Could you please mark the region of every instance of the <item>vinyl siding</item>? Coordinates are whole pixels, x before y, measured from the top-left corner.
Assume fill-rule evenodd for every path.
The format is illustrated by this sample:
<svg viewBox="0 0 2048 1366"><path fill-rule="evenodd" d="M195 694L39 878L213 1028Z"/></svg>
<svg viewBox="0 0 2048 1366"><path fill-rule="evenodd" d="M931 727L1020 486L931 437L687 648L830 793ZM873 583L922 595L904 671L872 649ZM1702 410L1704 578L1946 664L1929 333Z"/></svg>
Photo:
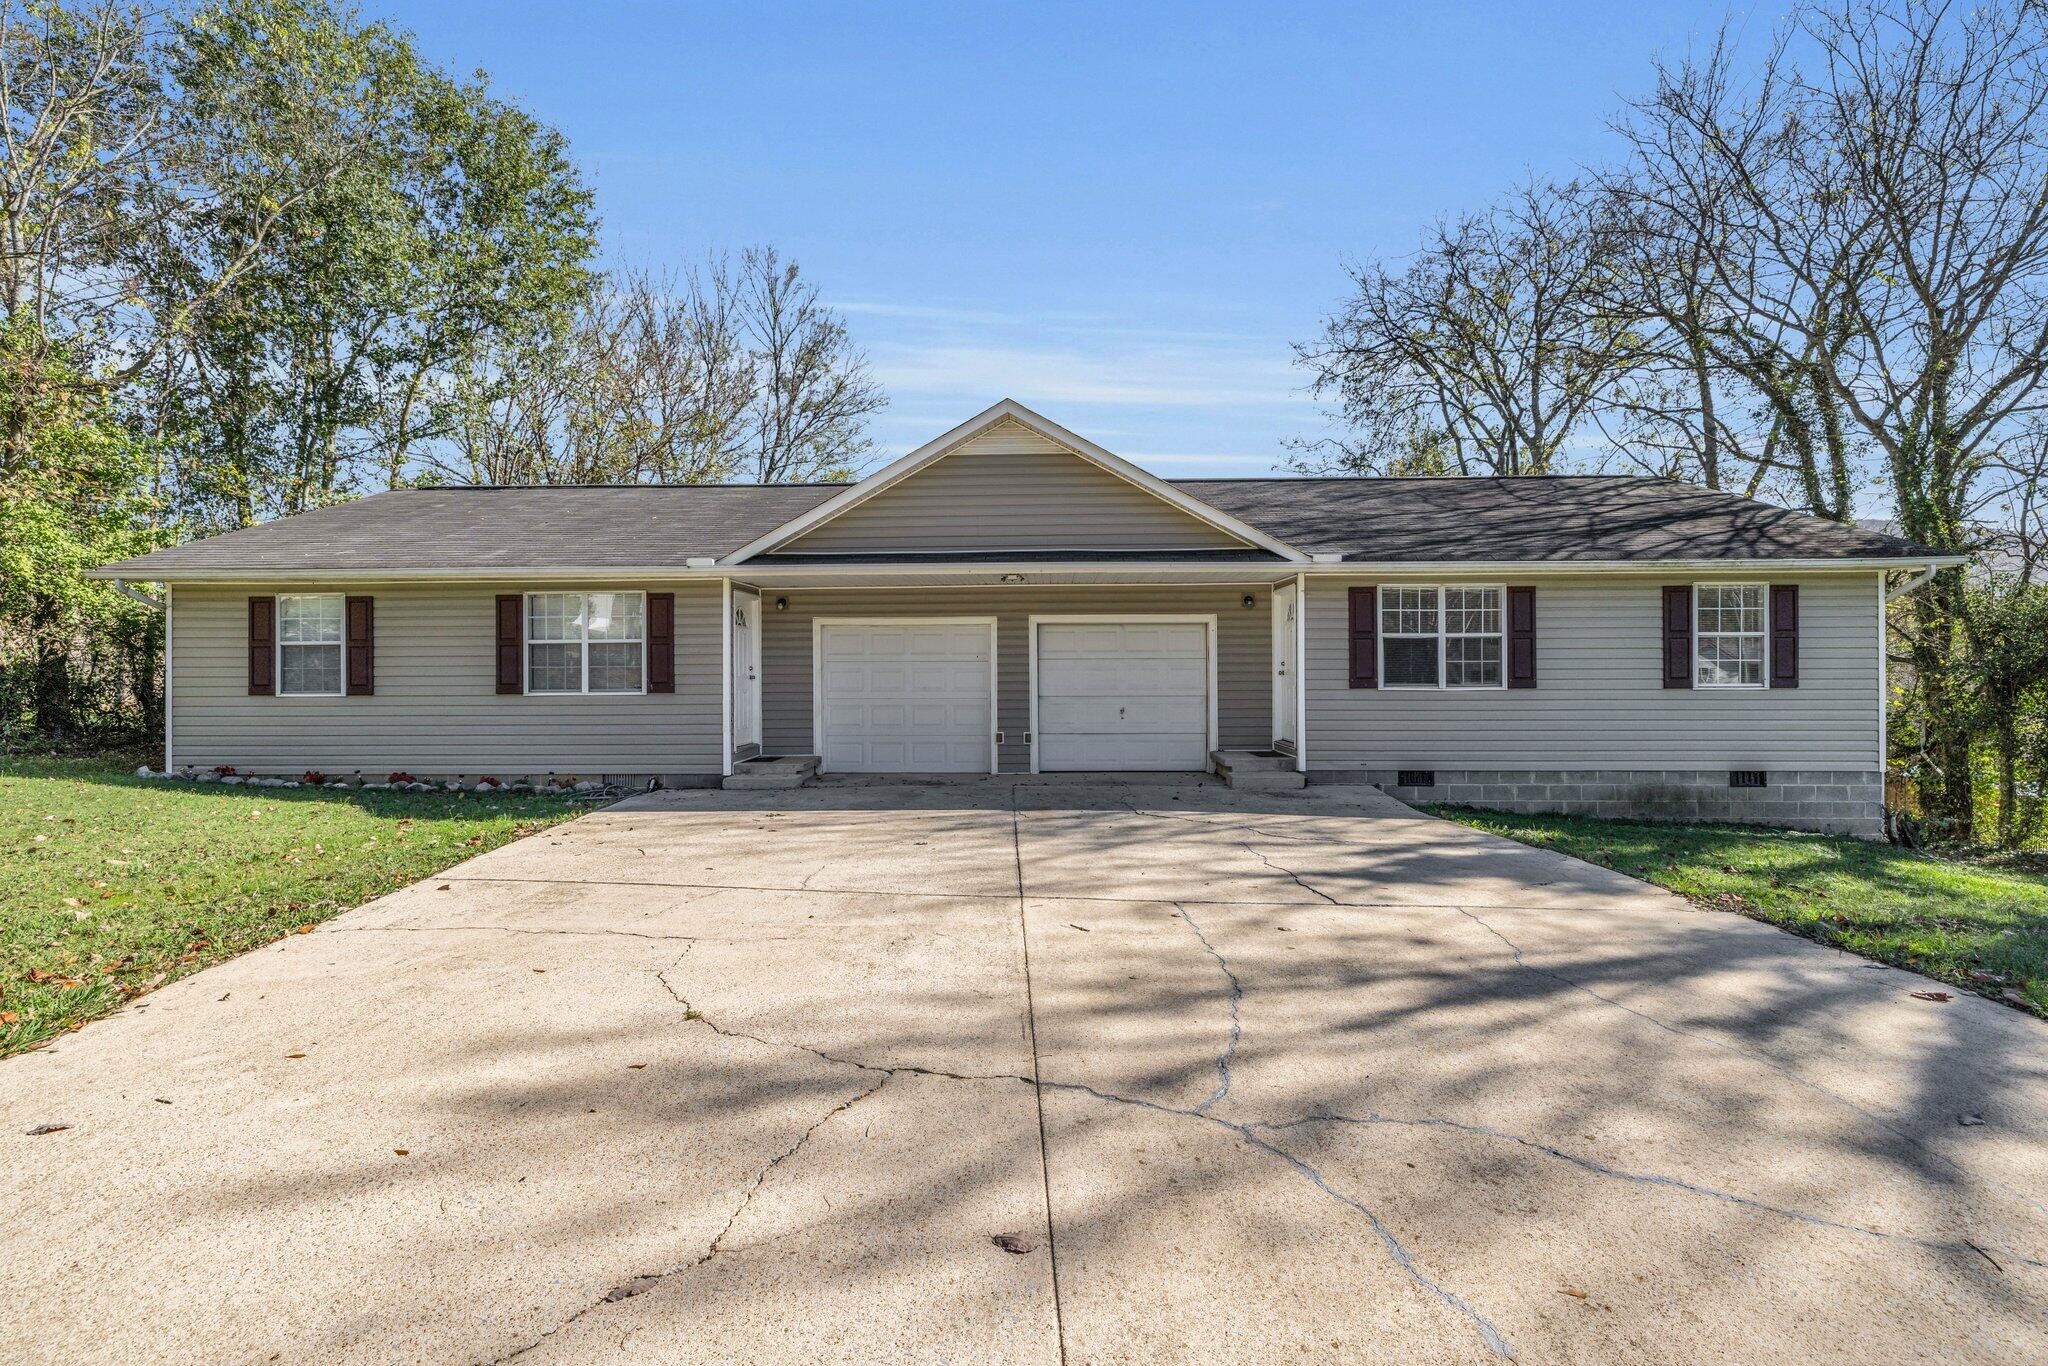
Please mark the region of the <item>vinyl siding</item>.
<svg viewBox="0 0 2048 1366"><path fill-rule="evenodd" d="M1146 491L1087 462L1015 422L1005 422L968 441L931 464L778 549L791 552L982 551L1037 549L1149 550L1203 548L1241 548L1245 544Z"/></svg>
<svg viewBox="0 0 2048 1366"><path fill-rule="evenodd" d="M1769 575L1800 586L1801 663L1798 689L1664 689L1661 680L1661 586L1688 581L1680 576L1615 574L1523 579L1536 584L1538 687L1532 691L1452 691L1354 690L1348 687L1347 589L1355 584L1486 582L1452 578L1310 579L1307 611L1307 761L1311 771L1399 767L1465 769L1877 769L1879 736L1878 609L1875 575ZM1712 575L1708 581L1765 581L1758 576Z"/></svg>
<svg viewBox="0 0 2048 1366"><path fill-rule="evenodd" d="M477 584L446 586L340 584L290 590L368 593L375 597L375 696L324 698L247 696L246 600L261 588L177 587L174 598L173 746L177 765L203 767L230 764L245 772L295 774L308 768L379 776L395 768L422 774L563 775L717 773L721 770L722 598L718 583ZM498 696L495 691L495 598L497 594L567 587L638 589L676 593L676 693L622 696Z"/></svg>
<svg viewBox="0 0 2048 1366"><path fill-rule="evenodd" d="M814 617L997 617L997 728L1005 733L998 760L1002 772L1027 772L1030 766L1029 618L1035 614L1214 614L1217 620L1218 737L1225 748L1263 748L1271 742L1271 589L1266 586L1207 586L1176 588L1110 587L905 590L763 590L763 747L770 754L812 753L812 622ZM1253 610L1241 606L1245 593L1256 595ZM776 597L788 598L788 610L775 610Z"/></svg>

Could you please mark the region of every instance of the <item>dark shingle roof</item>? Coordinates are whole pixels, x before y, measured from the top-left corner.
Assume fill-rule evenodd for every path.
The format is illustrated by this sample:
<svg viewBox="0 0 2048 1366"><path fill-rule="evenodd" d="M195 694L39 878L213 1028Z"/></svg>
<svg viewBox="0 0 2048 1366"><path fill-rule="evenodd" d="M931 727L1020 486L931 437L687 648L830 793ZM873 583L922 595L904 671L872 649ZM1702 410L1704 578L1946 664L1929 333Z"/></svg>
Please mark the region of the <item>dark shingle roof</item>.
<svg viewBox="0 0 2048 1366"><path fill-rule="evenodd" d="M569 486L403 490L325 507L247 529L181 544L108 569L133 569L128 577L146 577L147 571L359 571L681 566L688 557L720 557L843 490L844 484L819 485Z"/></svg>
<svg viewBox="0 0 2048 1366"><path fill-rule="evenodd" d="M1356 561L1584 563L1695 560L1916 558L1931 554L1900 539L1673 481L1622 476L1502 479L1350 479L1286 478L1176 481L1177 488L1305 552L1334 552ZM381 494L178 546L105 568L131 578L285 572L367 575L383 572L681 567L690 558L724 556L845 489L843 484L805 485L572 486L411 490ZM1120 553L990 552L993 559L1117 559ZM767 563L852 563L856 557L776 555ZM978 558L883 554L874 563ZM1228 555L1269 561L1262 550Z"/></svg>
<svg viewBox="0 0 2048 1366"><path fill-rule="evenodd" d="M1560 476L1507 478L1300 478L1176 481L1176 487L1304 551L1336 552L1362 562L1443 561L1567 563L1736 559L1844 559L1910 557L1932 554L1901 539L1824 520L1761 502L1672 480L1629 476Z"/></svg>

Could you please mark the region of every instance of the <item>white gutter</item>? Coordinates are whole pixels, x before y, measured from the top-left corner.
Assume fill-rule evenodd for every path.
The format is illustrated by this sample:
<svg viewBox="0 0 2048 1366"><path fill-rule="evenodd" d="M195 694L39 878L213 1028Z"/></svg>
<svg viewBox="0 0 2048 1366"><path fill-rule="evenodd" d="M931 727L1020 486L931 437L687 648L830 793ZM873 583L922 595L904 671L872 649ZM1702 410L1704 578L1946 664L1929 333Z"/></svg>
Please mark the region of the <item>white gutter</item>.
<svg viewBox="0 0 2048 1366"><path fill-rule="evenodd" d="M160 600L131 588L123 578L116 577L113 581L116 592L129 599L154 610L163 611L167 610L168 599ZM93 576L89 570L89 576Z"/></svg>
<svg viewBox="0 0 2048 1366"><path fill-rule="evenodd" d="M1949 558L1939 562L1929 561L1912 577L1895 588L1887 581L1884 591L1884 601L1888 603L1908 595L1929 582L1942 564L1967 562L1965 558Z"/></svg>
<svg viewBox="0 0 2048 1366"><path fill-rule="evenodd" d="M1738 558L1644 561L1352 561L1329 563L1234 561L1047 561L985 562L936 561L905 564L830 564L780 565L759 561L703 567L666 565L583 566L565 565L474 567L369 567L358 564L322 567L238 568L231 570L151 571L154 581L223 584L442 581L462 582L550 579L616 582L625 579L718 581L742 571L749 579L782 575L874 577L929 575L933 573L1042 576L1143 572L1232 575L1244 581L1270 573L1276 582L1294 575L1362 577L1476 575L1564 575L1618 572L1655 573L1718 572L1741 568L1789 572L1866 571L1879 569L1934 568L1968 563L1968 556L1836 559ZM119 581L133 569L86 570L86 577Z"/></svg>

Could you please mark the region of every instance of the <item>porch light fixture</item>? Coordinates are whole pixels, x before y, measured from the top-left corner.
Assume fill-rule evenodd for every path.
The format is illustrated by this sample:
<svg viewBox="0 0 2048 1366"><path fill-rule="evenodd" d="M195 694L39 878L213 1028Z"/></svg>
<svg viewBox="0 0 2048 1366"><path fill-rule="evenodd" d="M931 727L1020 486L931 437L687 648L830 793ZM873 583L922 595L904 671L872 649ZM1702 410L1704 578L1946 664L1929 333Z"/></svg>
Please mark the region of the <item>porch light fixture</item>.
<svg viewBox="0 0 2048 1366"><path fill-rule="evenodd" d="M787 596L780 596L775 599L774 607L778 611L787 611L789 604Z"/></svg>
<svg viewBox="0 0 2048 1366"><path fill-rule="evenodd" d="M1255 608L1256 604L1256 598L1254 594L1248 593L1242 597L1242 606L1248 610Z"/></svg>
<svg viewBox="0 0 2048 1366"><path fill-rule="evenodd" d="M1024 582L1024 575L1017 573L1010 573L1002 576L1002 582L1008 584L1018 584Z"/></svg>

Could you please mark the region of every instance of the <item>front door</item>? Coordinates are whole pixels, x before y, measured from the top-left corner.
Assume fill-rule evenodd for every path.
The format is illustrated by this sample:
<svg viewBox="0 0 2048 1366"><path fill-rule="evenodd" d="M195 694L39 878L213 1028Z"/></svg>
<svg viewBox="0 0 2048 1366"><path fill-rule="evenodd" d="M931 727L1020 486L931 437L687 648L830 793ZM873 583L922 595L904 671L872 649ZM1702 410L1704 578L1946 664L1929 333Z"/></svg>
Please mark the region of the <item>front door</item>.
<svg viewBox="0 0 2048 1366"><path fill-rule="evenodd" d="M1274 746L1291 752L1297 747L1299 736L1298 718L1300 694L1298 678L1299 662L1298 593L1294 583L1275 587L1273 599L1272 632Z"/></svg>
<svg viewBox="0 0 2048 1366"><path fill-rule="evenodd" d="M759 593L735 588L732 595L732 636L733 670L732 723L734 747L759 746L761 742Z"/></svg>

